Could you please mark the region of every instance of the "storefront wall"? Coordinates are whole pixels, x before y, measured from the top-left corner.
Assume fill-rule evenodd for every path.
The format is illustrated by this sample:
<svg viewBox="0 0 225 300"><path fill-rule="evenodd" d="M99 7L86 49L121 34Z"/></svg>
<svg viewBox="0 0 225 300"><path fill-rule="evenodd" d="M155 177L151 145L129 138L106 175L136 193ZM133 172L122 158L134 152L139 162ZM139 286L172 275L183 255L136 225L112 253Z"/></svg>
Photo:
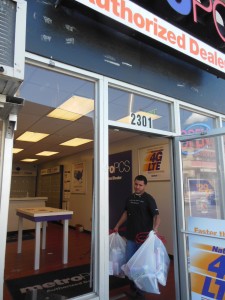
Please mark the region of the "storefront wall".
<svg viewBox="0 0 225 300"><path fill-rule="evenodd" d="M225 110L225 105L222 98L225 93L225 85L223 80L193 65L148 45L146 42L117 31L70 8L61 6L56 10L53 1L47 4L39 1L28 1L26 63L56 72L66 74L70 77L93 81L95 87L94 140L94 182L94 219L92 230L95 234L93 245L93 259L94 263L93 274L94 279L93 294L88 296L81 296L80 299L108 299L109 286L108 281L108 211L108 158L109 153L108 144L108 127L131 130L163 137L171 137L198 132L205 126L207 130L222 126ZM182 280L177 263L179 254L183 257L184 253L178 253L177 237L175 197L173 197L172 202L174 218L173 228L174 232L173 242L177 283L177 299L189 299L189 294L182 298L179 288L179 281ZM138 118L138 110L141 105L141 110L151 114L152 123L148 123L148 115L142 116L140 125L135 119L134 124L126 121L121 121L122 117L117 113L122 111L118 105L122 105L126 112L130 112L128 99L137 104L133 118ZM178 212L183 218L184 211ZM171 149L171 159L173 159L173 149ZM143 109L148 102L150 107ZM118 95L120 102L115 101Z"/></svg>
<svg viewBox="0 0 225 300"><path fill-rule="evenodd" d="M93 192L94 191L93 202L85 202L85 197L82 196L82 201L87 206L86 215L90 215L94 204L95 210L94 221L91 226L81 216L81 221L85 223L85 228L94 232L93 246L95 250L93 253L94 257L94 285L93 290L100 299L107 299L108 295L108 230L108 201L104 200L108 198L108 160L109 150L106 141L108 138L108 126L113 129L123 129L146 134L152 134L151 143L154 143L154 136L164 138L172 137L194 133L199 133L205 129L210 130L217 127L221 127L223 115L214 113L208 110L191 105L170 97L115 80L104 77L63 64L59 62L55 62L54 70L48 65L48 59L28 53L27 54L27 70L31 67L46 70L50 70L50 74L65 74L69 76L62 88L66 86L70 81L83 80L95 83L95 117L98 122L95 122L94 147L94 152L90 151L84 151L76 156L76 160L87 162L88 169L88 174L93 173L93 178L88 178L88 187L91 183L89 181L94 182ZM177 263L182 258L183 254L178 252L178 248L176 235L171 236L167 232L167 237L171 240L167 248L170 254L174 254L177 280L177 299L187 299L179 297L179 279L182 280L183 273L180 275ZM176 215L179 213L181 219L188 211L184 211L180 208L179 212L175 208L175 195L171 197L170 209L172 231L176 233ZM140 138L135 150L134 146L129 147L129 143L133 140L127 141L127 147L122 146L121 142L117 145L115 149L128 150L132 148L135 157L140 149L151 144L143 144ZM31 81L42 90L44 85L37 76L36 81L31 80L30 74L34 73L27 72L27 77L21 90L21 94L25 96L26 85ZM132 103L132 111L135 111L134 122L127 121L127 118L121 118L122 109L128 113ZM59 160L59 164L70 166L74 162L75 156ZM171 188L174 183L172 174L168 186L164 185L164 189L168 190L168 194L174 195ZM33 88L34 95L30 94L28 101L32 101L32 97L36 98L35 102L38 103L38 89L34 92ZM54 160L53 163L42 164L41 168L50 168L54 166ZM140 111L145 112L139 124L138 115ZM169 161L173 162L173 150L171 147ZM47 79L55 85L55 81L51 75ZM94 170L90 169L94 155ZM79 208L70 206L69 208L79 212ZM153 118L151 125L149 127L148 117ZM160 196L157 191L156 186L156 194L159 200L160 206ZM170 162L170 167L173 175L173 164ZM138 170L134 165L134 177ZM162 144L169 143L165 140L160 140ZM162 225L162 233L166 232L163 228L166 224ZM43 95L40 99L43 105ZM86 198L92 198L88 193ZM70 225L76 225L73 220ZM99 283L105 282L105 287ZM199 161L197 156L194 160ZM62 89L58 87L58 92ZM28 91L33 90L28 87ZM71 205L75 201L70 201ZM42 74L42 80L45 78ZM128 117L124 113L123 116Z"/></svg>

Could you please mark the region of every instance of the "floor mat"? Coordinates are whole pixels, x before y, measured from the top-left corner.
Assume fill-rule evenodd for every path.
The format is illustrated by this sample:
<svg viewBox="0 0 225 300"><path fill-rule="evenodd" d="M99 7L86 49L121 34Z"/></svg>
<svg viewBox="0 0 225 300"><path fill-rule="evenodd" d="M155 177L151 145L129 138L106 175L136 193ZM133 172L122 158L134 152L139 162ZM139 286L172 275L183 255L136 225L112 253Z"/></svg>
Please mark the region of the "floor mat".
<svg viewBox="0 0 225 300"><path fill-rule="evenodd" d="M40 299L67 299L93 291L90 285L90 265L83 265L81 266L73 267L36 275L9 280L5 281L13 298L17 300ZM112 276L109 277L110 283L110 289L115 289L123 286L128 284L128 280Z"/></svg>
<svg viewBox="0 0 225 300"><path fill-rule="evenodd" d="M7 235L7 243L13 242L17 242L18 238L18 233L16 232L9 232ZM35 238L35 232L33 231L23 231L23 234L22 239L25 240L30 240Z"/></svg>

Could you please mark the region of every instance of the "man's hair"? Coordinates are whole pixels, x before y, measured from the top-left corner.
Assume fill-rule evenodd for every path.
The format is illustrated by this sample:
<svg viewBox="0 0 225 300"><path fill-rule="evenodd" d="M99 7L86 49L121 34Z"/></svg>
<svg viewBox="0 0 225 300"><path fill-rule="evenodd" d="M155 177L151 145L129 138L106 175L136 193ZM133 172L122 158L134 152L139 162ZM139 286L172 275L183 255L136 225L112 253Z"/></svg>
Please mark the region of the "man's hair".
<svg viewBox="0 0 225 300"><path fill-rule="evenodd" d="M146 186L147 184L147 178L143 175L138 175L134 178L136 179L134 180L143 181Z"/></svg>

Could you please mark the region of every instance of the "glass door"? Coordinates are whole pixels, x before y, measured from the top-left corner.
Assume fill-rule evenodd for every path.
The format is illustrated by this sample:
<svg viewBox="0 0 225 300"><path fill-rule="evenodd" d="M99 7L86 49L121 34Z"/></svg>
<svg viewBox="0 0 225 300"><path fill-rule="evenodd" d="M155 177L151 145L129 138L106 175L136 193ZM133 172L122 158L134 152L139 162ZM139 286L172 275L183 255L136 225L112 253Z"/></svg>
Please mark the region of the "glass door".
<svg viewBox="0 0 225 300"><path fill-rule="evenodd" d="M11 97L12 103L7 102L8 99L6 97L6 103L2 104L2 109L0 115L0 229L1 227L0 234L1 245L0 250L0 299L3 299L4 270L5 262L5 255L6 243L7 229L8 213L9 201L11 178L12 164L13 142L14 130L16 126L17 118L17 113L22 103L22 98L21 100L21 104L17 105L16 103L13 103L15 98Z"/></svg>
<svg viewBox="0 0 225 300"><path fill-rule="evenodd" d="M177 299L187 300L200 299L225 299L225 258L224 254L225 238L225 196L224 185L225 181L224 166L224 154L225 132L224 128L213 130L200 133L202 134L178 137L174 139L176 199L177 240L176 240L178 252L177 257L177 280L178 284L177 295Z"/></svg>

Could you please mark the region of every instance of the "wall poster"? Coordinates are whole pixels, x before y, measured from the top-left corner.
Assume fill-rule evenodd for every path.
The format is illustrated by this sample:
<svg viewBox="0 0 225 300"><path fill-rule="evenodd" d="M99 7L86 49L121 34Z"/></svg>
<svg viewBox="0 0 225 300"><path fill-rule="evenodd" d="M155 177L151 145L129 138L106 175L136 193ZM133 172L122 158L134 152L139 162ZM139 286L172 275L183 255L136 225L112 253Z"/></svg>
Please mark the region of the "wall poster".
<svg viewBox="0 0 225 300"><path fill-rule="evenodd" d="M201 217L203 216L209 218L213 218L213 219L217 218L218 212L219 211L218 204L216 201L216 183L214 178L207 179L193 178L189 178L188 180L188 184L186 194L186 204L189 204L190 212L191 216L196 217Z"/></svg>
<svg viewBox="0 0 225 300"><path fill-rule="evenodd" d="M86 191L86 166L85 162L77 162L72 165L72 174L71 189L71 193L85 193Z"/></svg>
<svg viewBox="0 0 225 300"><path fill-rule="evenodd" d="M152 146L145 148L139 149L139 173L145 176L146 176L147 180L150 181L166 180L170 180L170 169L169 165L170 165L169 161L170 155L169 148L169 144L163 144L165 145Z"/></svg>

